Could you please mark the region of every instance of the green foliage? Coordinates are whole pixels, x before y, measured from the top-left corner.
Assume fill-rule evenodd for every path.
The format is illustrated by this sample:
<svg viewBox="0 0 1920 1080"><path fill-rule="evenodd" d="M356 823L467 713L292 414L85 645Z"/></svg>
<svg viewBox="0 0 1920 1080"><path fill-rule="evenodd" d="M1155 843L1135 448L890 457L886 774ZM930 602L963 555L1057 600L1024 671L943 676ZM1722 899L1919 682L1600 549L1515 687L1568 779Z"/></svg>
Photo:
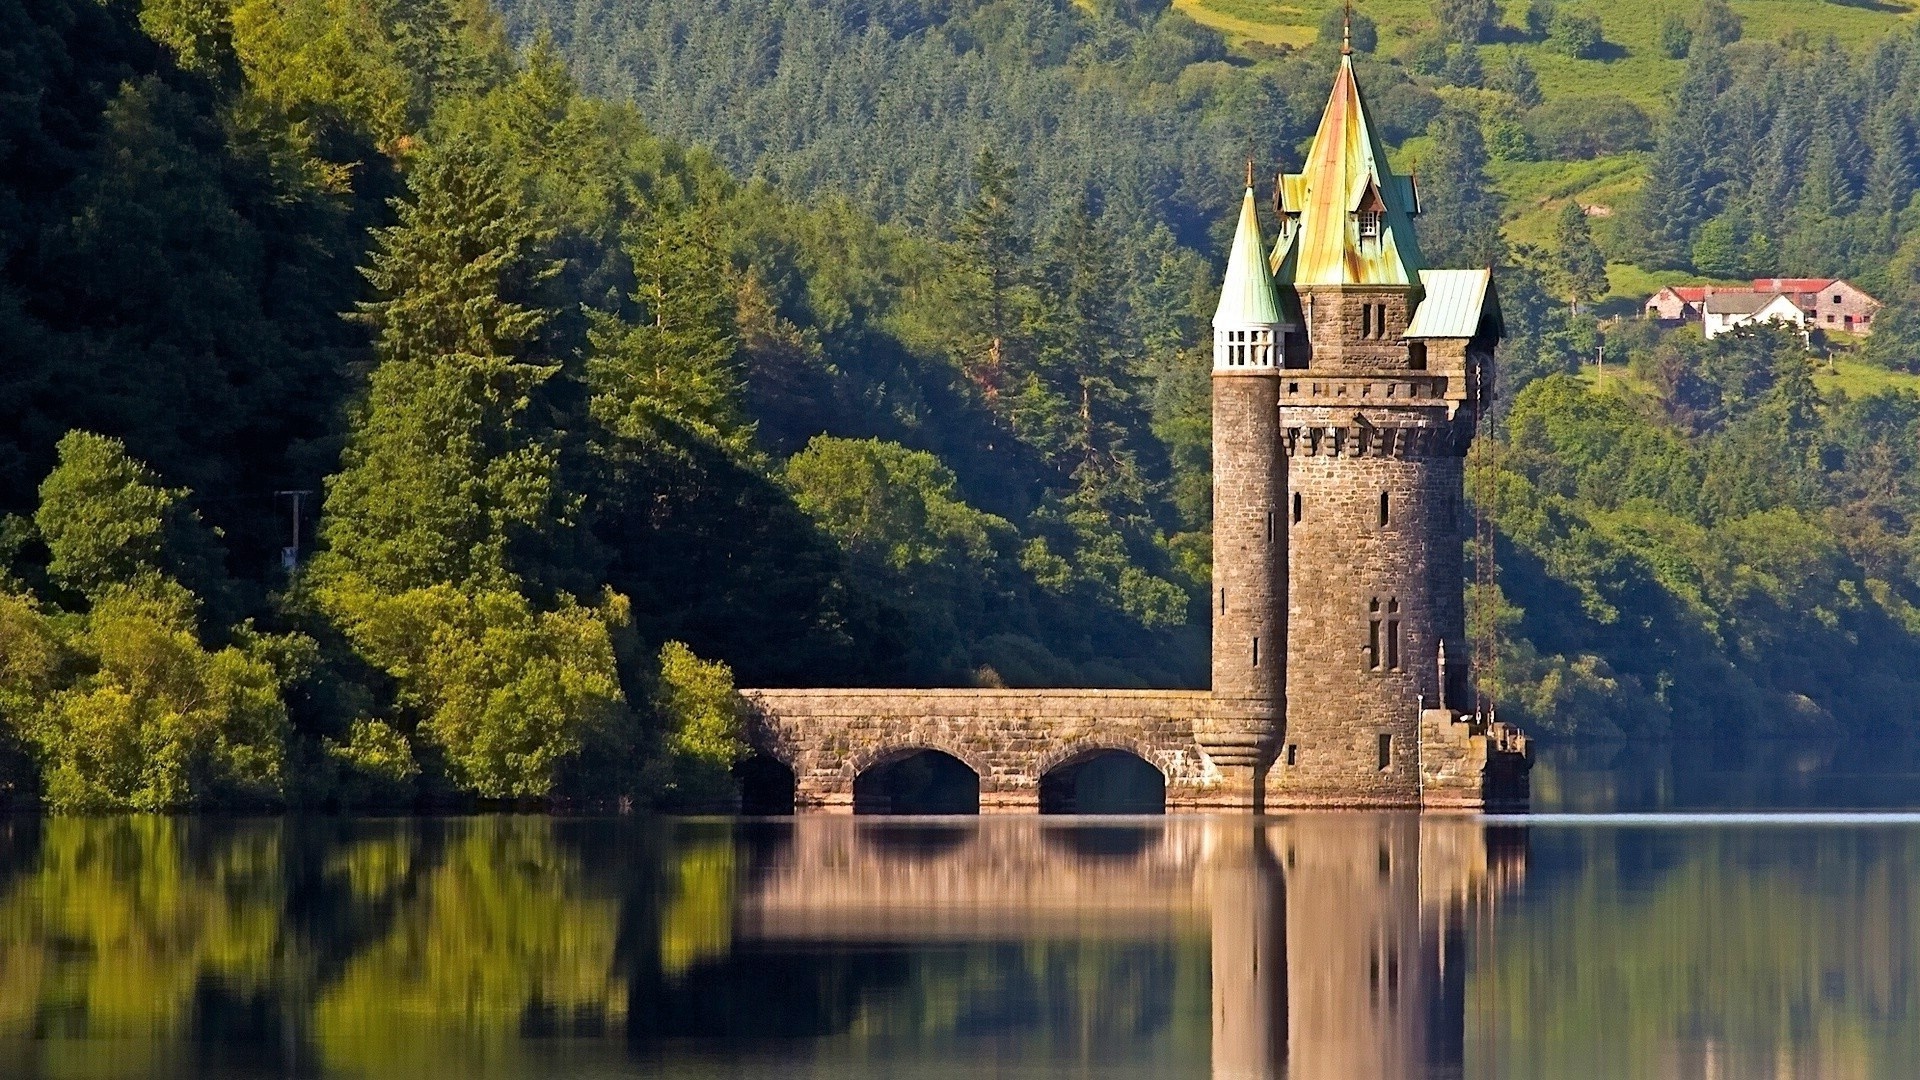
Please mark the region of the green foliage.
<svg viewBox="0 0 1920 1080"><path fill-rule="evenodd" d="M1491 71L1488 87L1508 93L1522 109L1532 109L1541 105L1544 99L1534 68L1526 58L1517 52L1510 52L1503 63Z"/></svg>
<svg viewBox="0 0 1920 1080"><path fill-rule="evenodd" d="M411 799L420 770L407 737L384 721L360 718L352 722L345 743L323 740L325 752L341 774L332 782L333 791L342 803L349 805L401 805Z"/></svg>
<svg viewBox="0 0 1920 1080"><path fill-rule="evenodd" d="M122 442L78 430L63 437L57 445L59 464L40 485L40 504L33 521L51 556L46 570L57 582L92 599L127 584L148 581L160 576L197 578L208 576L206 540L195 517L183 504L186 490L163 488L145 465L128 457Z"/></svg>
<svg viewBox="0 0 1920 1080"><path fill-rule="evenodd" d="M1316 43L1337 48L1343 41L1348 42L1355 54L1371 54L1378 48L1378 28L1375 21L1362 12L1352 12L1346 8L1335 6L1328 9L1319 22Z"/></svg>
<svg viewBox="0 0 1920 1080"><path fill-rule="evenodd" d="M1743 19L1732 10L1727 0L1703 0L1696 12L1692 29L1692 38L1704 46L1722 47L1740 40L1743 30Z"/></svg>
<svg viewBox="0 0 1920 1080"><path fill-rule="evenodd" d="M543 798L562 792L567 772L587 750L631 753L633 733L615 663L613 635L630 617L623 599L609 595L598 607L584 607L564 597L554 611L537 611L525 597L509 590L462 590L447 583L386 595L337 589L328 599L345 634L367 661L392 675L397 685L397 705L418 719L418 737L436 747L456 785L481 797L501 799Z"/></svg>
<svg viewBox="0 0 1920 1080"><path fill-rule="evenodd" d="M1660 22L1658 39L1661 51L1671 59L1683 59L1688 56L1692 44L1693 30L1687 19L1679 13L1670 11L1663 15Z"/></svg>
<svg viewBox="0 0 1920 1080"><path fill-rule="evenodd" d="M668 804L689 807L724 805L737 794L730 770L747 755L741 709L730 668L722 662L702 660L680 641L667 641L658 653L658 674L652 696L652 706L665 738L668 778L663 795Z"/></svg>
<svg viewBox="0 0 1920 1080"><path fill-rule="evenodd" d="M1547 36L1548 43L1556 50L1575 59L1592 59L1600 55L1604 43L1602 23L1597 16L1582 15L1569 11L1559 11L1553 17Z"/></svg>
<svg viewBox="0 0 1920 1080"><path fill-rule="evenodd" d="M1615 96L1581 99L1560 98L1535 108L1527 116L1527 126L1535 143L1553 157L1574 160L1591 159L1622 152L1650 148L1653 122L1644 112L1630 102Z"/></svg>
<svg viewBox="0 0 1920 1080"><path fill-rule="evenodd" d="M1556 236L1559 253L1559 276L1564 293L1574 305L1594 300L1607 294L1609 288L1605 258L1594 241L1584 208L1576 201L1569 201L1562 209Z"/></svg>
<svg viewBox="0 0 1920 1080"><path fill-rule="evenodd" d="M625 245L637 283L631 298L638 311L631 321L610 313L595 313L589 374L595 417L623 440L670 441L667 429L677 429L699 439L744 451L752 436L743 411L743 390L737 363L733 274L713 219L700 211L660 207L629 227Z"/></svg>
<svg viewBox="0 0 1920 1080"><path fill-rule="evenodd" d="M1499 19L1499 6L1492 0L1434 0L1433 13L1442 35L1451 42L1464 45L1471 45L1488 40Z"/></svg>
<svg viewBox="0 0 1920 1080"><path fill-rule="evenodd" d="M1488 265L1504 262L1504 246L1499 233L1500 208L1485 175L1488 157L1477 116L1462 109L1449 108L1428 130L1435 149L1421 169L1422 207L1420 234L1422 251L1434 266L1465 266Z"/></svg>
<svg viewBox="0 0 1920 1080"><path fill-rule="evenodd" d="M321 535L328 548L314 564L314 579L322 583L349 577L393 592L443 582L507 587L519 579L508 549L531 534L553 527L560 515L552 485L554 455L525 424L532 397L553 369L521 356L548 314L514 301L549 271L530 259L534 223L480 149L461 139L438 151L430 151L408 181L416 199L398 206L400 223L381 231L367 275L382 298L361 305L362 316L376 328L382 362L372 375L367 398L357 411L340 471L330 478Z"/></svg>

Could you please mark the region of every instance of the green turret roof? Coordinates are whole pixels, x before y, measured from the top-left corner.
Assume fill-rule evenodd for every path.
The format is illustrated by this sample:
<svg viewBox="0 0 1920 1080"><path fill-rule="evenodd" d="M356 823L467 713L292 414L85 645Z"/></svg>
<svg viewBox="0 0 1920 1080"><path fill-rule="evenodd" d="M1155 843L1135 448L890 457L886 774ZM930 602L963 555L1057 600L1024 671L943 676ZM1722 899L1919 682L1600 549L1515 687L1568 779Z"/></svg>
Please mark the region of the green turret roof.
<svg viewBox="0 0 1920 1080"><path fill-rule="evenodd" d="M1254 190L1250 183L1246 191L1236 232L1227 265L1219 302L1213 320L1214 327L1284 323L1278 294L1269 268L1259 222Z"/></svg>

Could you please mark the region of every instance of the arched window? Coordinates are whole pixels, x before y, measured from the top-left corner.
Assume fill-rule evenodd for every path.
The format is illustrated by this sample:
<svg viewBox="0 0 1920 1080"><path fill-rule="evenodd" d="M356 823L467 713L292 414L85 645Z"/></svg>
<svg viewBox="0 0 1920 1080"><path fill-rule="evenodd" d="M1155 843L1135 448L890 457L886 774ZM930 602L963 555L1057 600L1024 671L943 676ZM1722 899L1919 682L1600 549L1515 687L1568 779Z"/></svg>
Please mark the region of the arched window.
<svg viewBox="0 0 1920 1080"><path fill-rule="evenodd" d="M1388 670L1397 671L1401 669L1401 633L1400 606L1397 599L1389 599L1387 603L1386 630L1386 666Z"/></svg>
<svg viewBox="0 0 1920 1080"><path fill-rule="evenodd" d="M1366 648L1366 666L1368 670L1379 670L1381 657L1381 635L1382 629L1381 604L1378 598L1374 598L1369 601L1369 619L1368 642Z"/></svg>

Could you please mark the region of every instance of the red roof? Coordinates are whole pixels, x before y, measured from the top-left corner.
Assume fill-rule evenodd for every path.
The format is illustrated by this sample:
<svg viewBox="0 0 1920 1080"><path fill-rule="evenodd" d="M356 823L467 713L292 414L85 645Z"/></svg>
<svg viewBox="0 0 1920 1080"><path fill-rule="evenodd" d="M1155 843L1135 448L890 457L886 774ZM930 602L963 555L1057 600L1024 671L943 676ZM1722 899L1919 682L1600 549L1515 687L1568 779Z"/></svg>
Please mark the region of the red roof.
<svg viewBox="0 0 1920 1080"><path fill-rule="evenodd" d="M1752 283L1753 290L1780 293L1815 293L1824 290L1836 280L1829 278L1755 278Z"/></svg>
<svg viewBox="0 0 1920 1080"><path fill-rule="evenodd" d="M1694 304L1702 302L1712 287L1704 286L1671 286L1667 289L1684 302Z"/></svg>

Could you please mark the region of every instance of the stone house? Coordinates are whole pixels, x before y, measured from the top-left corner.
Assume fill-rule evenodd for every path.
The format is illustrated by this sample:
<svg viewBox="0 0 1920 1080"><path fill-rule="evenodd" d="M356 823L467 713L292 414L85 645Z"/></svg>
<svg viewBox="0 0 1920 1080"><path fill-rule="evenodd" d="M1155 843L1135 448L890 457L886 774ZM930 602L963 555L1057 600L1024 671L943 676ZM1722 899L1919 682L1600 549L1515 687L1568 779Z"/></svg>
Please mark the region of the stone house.
<svg viewBox="0 0 1920 1080"><path fill-rule="evenodd" d="M1879 301L1852 284L1840 279L1811 279L1767 278L1752 282L1755 291L1789 294L1807 315L1807 326L1829 332L1837 331L1862 336L1871 335L1873 318L1882 305Z"/></svg>

